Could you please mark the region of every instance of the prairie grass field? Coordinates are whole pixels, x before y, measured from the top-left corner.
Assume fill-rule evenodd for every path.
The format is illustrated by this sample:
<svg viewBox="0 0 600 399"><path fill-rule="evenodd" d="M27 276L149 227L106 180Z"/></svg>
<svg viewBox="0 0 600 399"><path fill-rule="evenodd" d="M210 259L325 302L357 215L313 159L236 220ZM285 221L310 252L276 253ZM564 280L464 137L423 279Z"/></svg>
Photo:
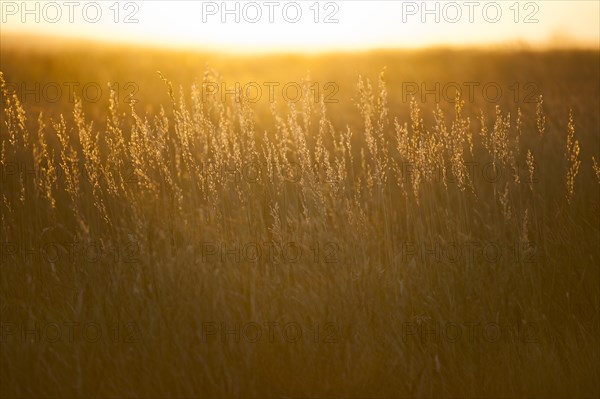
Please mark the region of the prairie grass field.
<svg viewBox="0 0 600 399"><path fill-rule="evenodd" d="M303 397L389 398L440 397L598 397L600 390L600 58L597 50L444 49L293 55L240 56L78 42L46 44L43 40L6 35L0 48L1 122L0 397L16 397Z"/></svg>

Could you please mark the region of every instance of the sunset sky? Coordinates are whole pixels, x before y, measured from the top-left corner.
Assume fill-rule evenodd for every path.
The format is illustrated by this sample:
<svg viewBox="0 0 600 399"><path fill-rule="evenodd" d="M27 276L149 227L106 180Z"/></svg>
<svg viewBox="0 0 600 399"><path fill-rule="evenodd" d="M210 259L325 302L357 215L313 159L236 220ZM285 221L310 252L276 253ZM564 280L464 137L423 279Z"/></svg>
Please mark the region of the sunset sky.
<svg viewBox="0 0 600 399"><path fill-rule="evenodd" d="M227 1L110 1L27 1L0 1L1 29L3 33L26 33L129 42L137 42L180 47L194 47L232 51L304 51L349 50L390 47L417 47L443 45L474 45L523 42L535 45L574 45L598 48L600 44L599 29L600 1L430 1L425 4L421 1Z"/></svg>

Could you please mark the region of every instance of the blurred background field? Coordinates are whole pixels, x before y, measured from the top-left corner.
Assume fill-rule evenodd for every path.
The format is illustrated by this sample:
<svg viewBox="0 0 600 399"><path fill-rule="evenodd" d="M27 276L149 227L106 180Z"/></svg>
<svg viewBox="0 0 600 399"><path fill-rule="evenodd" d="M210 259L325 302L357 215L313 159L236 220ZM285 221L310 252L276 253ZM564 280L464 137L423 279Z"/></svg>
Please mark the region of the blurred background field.
<svg viewBox="0 0 600 399"><path fill-rule="evenodd" d="M27 83L31 89L37 81L42 89L52 82L58 83L64 91L55 104L40 96L39 103L32 94L23 100L34 111L69 112L73 102L68 95L68 82L80 83L72 90L82 97L82 87L89 83L98 84L104 90L98 102L84 101L83 105L91 111L108 108L107 83L114 82L120 84L123 104L130 92L139 103L140 111L157 111L156 107L169 99L164 84L156 72L160 71L172 83L177 93L180 87L188 90L193 83L200 83L207 66L219 74L230 91L236 84L258 83L264 91L259 106L269 105L266 82L280 83L274 90L278 101L283 101L282 87L287 83L300 83L309 73L312 81L320 84L321 94L339 102L327 104L332 108L331 116L342 128L356 112L341 113L352 105L358 76L376 79L383 68L387 68L386 83L391 95L388 103L397 115L408 115L407 105L416 86L416 100L425 107L436 106L436 94L426 94L423 89L432 90L439 84L438 102L445 103L456 94L451 84L456 84L464 90L463 99L476 115L480 110L493 111L496 105L514 113L518 107L529 110L534 109L538 96L543 94L547 105L557 113L548 117L565 117L571 106L577 119L591 126L598 123L596 112L585 112L586 107L594 110L598 99L598 53L590 50L567 50L539 51L522 46L495 46L487 50L436 49L372 51L306 55L291 54L233 55L158 49L128 45L115 45L73 40L46 41L41 37L3 35L2 48L3 70L6 82ZM321 87L329 82L337 84L336 91ZM54 98L54 89L48 85L48 97ZM136 87L122 87L129 82L135 83ZM95 90L90 88L90 97L95 98ZM290 88L290 97L294 97L294 89ZM502 91L497 95L496 84ZM488 94L483 91L488 84Z"/></svg>

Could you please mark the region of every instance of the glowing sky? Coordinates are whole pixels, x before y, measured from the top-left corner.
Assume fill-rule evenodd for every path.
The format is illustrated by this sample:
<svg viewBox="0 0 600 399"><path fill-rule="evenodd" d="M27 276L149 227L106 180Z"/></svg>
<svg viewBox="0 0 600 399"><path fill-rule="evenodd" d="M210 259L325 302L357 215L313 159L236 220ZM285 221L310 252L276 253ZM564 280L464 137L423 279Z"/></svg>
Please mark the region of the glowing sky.
<svg viewBox="0 0 600 399"><path fill-rule="evenodd" d="M533 44L575 44L598 48L600 44L600 1L450 1L290 1L107 1L0 1L1 32L21 32L128 42L140 42L183 47L198 47L231 51L280 50L346 50L389 47L418 47L436 45L471 45L523 41Z"/></svg>

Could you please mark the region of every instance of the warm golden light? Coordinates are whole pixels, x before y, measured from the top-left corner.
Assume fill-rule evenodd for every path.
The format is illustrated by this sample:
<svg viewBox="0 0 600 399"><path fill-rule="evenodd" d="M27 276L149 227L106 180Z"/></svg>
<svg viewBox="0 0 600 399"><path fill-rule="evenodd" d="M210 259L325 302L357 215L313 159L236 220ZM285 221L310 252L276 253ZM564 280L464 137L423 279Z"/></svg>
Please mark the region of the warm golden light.
<svg viewBox="0 0 600 399"><path fill-rule="evenodd" d="M600 397L600 32L600 1L434 0L401 1L299 0L212 1L122 0L0 0L0 398L376 398Z"/></svg>
<svg viewBox="0 0 600 399"><path fill-rule="evenodd" d="M597 1L513 1L440 1L432 2L410 1L174 1L136 1L66 2L45 0L27 2L3 1L1 7L3 32L15 31L130 42L139 42L181 47L196 47L236 51L279 50L350 50L389 47L413 47L448 45L483 45L492 43L523 42L535 45L573 45L597 47L600 42L598 29L600 9Z"/></svg>

